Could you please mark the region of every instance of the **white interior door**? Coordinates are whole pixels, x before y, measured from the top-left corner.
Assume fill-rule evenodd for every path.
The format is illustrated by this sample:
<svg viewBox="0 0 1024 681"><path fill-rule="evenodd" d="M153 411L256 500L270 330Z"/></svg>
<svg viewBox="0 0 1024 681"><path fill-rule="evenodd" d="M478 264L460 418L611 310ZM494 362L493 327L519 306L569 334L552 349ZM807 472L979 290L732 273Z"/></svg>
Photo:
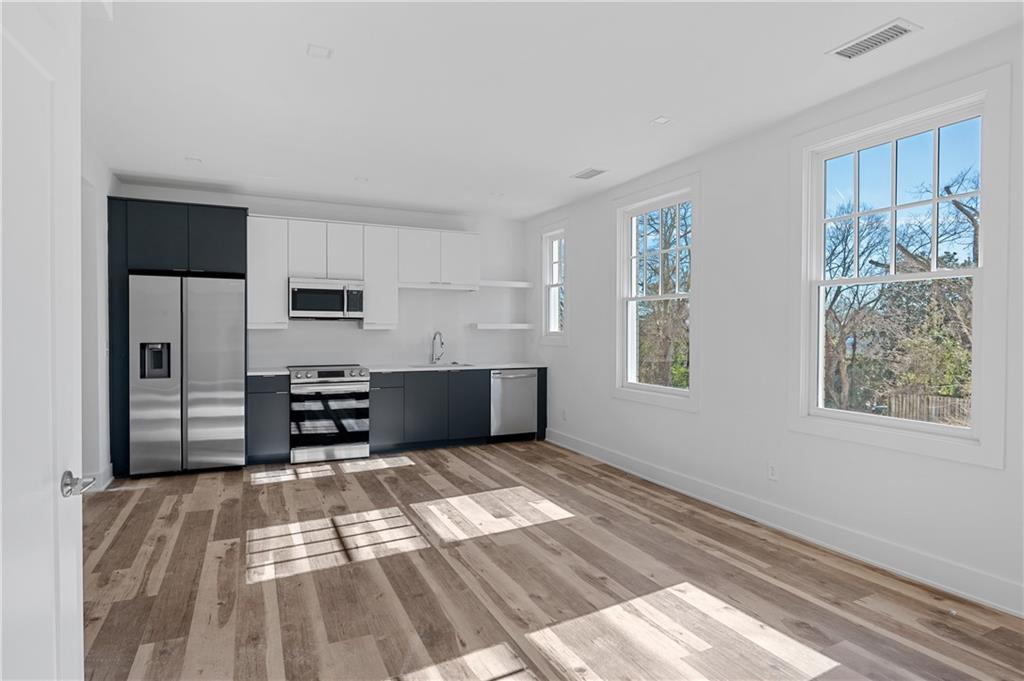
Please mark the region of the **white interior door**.
<svg viewBox="0 0 1024 681"><path fill-rule="evenodd" d="M79 303L81 232L81 127L80 122L81 20L79 4L5 3L0 6L2 30L2 174L0 178L0 386L0 597L0 677L14 679L82 678L83 670L81 496L61 497L59 483L63 470L81 472L81 307Z"/></svg>

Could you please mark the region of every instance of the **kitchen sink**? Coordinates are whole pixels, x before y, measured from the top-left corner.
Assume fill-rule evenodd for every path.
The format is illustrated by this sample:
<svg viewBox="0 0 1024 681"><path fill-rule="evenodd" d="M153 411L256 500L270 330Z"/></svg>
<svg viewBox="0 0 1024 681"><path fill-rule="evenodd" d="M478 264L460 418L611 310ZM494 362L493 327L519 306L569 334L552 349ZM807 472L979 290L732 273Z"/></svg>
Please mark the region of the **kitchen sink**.
<svg viewBox="0 0 1024 681"><path fill-rule="evenodd" d="M439 368L454 367L471 367L475 365L469 363L455 362L439 362L435 364L427 363L412 364L411 366L418 367L435 367Z"/></svg>

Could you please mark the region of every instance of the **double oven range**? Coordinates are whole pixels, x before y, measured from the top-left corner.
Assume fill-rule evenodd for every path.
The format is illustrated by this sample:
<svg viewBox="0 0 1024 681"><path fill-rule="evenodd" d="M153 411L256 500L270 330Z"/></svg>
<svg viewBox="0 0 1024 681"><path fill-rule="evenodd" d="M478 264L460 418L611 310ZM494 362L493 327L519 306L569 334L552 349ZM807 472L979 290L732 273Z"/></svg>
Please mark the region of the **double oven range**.
<svg viewBox="0 0 1024 681"><path fill-rule="evenodd" d="M357 365L335 365L331 366L297 366L288 368L290 377L290 459L293 463L369 457L369 370Z"/></svg>

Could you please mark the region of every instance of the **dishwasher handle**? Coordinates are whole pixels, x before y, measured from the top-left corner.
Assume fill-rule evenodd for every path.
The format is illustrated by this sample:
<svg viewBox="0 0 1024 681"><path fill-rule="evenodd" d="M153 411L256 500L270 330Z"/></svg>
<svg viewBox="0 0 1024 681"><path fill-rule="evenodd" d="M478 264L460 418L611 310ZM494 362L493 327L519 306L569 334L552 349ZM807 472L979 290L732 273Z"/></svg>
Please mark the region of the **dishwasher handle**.
<svg viewBox="0 0 1024 681"><path fill-rule="evenodd" d="M537 378L537 370L524 370L491 370L491 378L508 379Z"/></svg>

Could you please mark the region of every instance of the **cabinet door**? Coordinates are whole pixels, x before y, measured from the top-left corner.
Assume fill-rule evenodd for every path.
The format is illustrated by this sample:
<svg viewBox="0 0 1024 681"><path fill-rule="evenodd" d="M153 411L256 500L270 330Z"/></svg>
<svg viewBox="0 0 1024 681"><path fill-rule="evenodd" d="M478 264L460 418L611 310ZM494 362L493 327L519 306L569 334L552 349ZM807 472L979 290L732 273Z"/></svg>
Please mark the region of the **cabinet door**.
<svg viewBox="0 0 1024 681"><path fill-rule="evenodd" d="M441 284L440 260L440 251L441 245L440 232L431 230L407 229L399 229L399 261L398 270L400 283L417 284Z"/></svg>
<svg viewBox="0 0 1024 681"><path fill-rule="evenodd" d="M246 274L246 224L247 218L246 209L203 205L188 205L189 244L189 271L231 274Z"/></svg>
<svg viewBox="0 0 1024 681"><path fill-rule="evenodd" d="M364 231L362 225L339 223L328 223L326 229L327 237L327 277L335 279L360 280L364 279Z"/></svg>
<svg viewBox="0 0 1024 681"><path fill-rule="evenodd" d="M370 431L369 440L371 451L377 451L397 446L404 442L404 387L370 387Z"/></svg>
<svg viewBox="0 0 1024 681"><path fill-rule="evenodd" d="M327 274L326 239L326 223L294 220L288 220L288 251L289 273L291 277L314 278L326 278Z"/></svg>
<svg viewBox="0 0 1024 681"><path fill-rule="evenodd" d="M465 234L450 232L441 232L441 280L447 283L478 287L480 279L480 259L479 236L475 234Z"/></svg>
<svg viewBox="0 0 1024 681"><path fill-rule="evenodd" d="M449 372L449 393L448 436L451 440L488 437L490 433L490 370L459 370Z"/></svg>
<svg viewBox="0 0 1024 681"><path fill-rule="evenodd" d="M365 270L364 283L364 328L394 328L398 322L398 230L392 227L366 226L364 233Z"/></svg>
<svg viewBox="0 0 1024 681"><path fill-rule="evenodd" d="M288 326L288 221L282 219L249 217L248 222L247 274L247 311L249 328L283 328Z"/></svg>
<svg viewBox="0 0 1024 681"><path fill-rule="evenodd" d="M247 394L246 417L246 464L285 462L290 461L290 429L289 416L290 400L287 392L270 393L251 393Z"/></svg>
<svg viewBox="0 0 1024 681"><path fill-rule="evenodd" d="M188 206L184 204L128 200L126 207L126 263L129 270L180 271L187 271L189 264L188 231Z"/></svg>
<svg viewBox="0 0 1024 681"><path fill-rule="evenodd" d="M404 407L405 419L405 442L426 442L444 440L448 439L448 371L422 371L420 372L406 372L405 377L405 403Z"/></svg>

